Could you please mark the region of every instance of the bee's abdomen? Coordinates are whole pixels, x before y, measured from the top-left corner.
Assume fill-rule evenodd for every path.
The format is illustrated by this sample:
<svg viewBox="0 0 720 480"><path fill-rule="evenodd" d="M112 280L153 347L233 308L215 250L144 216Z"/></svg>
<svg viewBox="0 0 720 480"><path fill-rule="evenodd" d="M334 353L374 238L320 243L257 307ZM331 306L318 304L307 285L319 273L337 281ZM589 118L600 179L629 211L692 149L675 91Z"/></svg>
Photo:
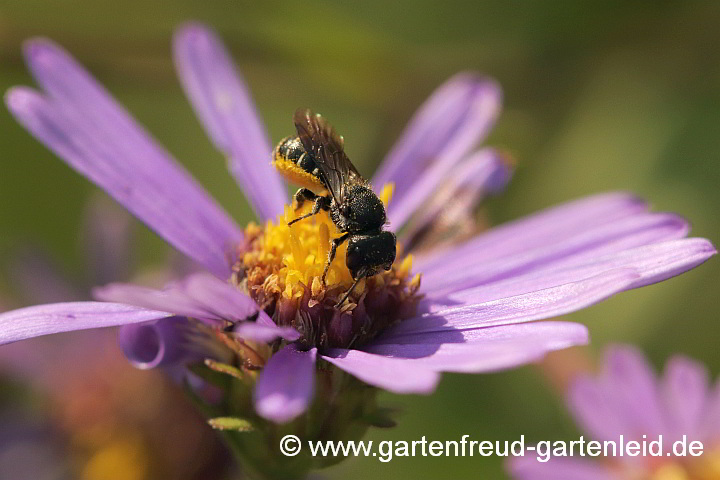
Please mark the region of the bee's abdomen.
<svg viewBox="0 0 720 480"><path fill-rule="evenodd" d="M317 192L324 189L325 186L320 177L316 163L312 156L306 152L298 136L284 138L275 148L273 152L273 164L278 171L289 181Z"/></svg>
<svg viewBox="0 0 720 480"><path fill-rule="evenodd" d="M293 163L308 173L317 176L317 167L315 162L311 155L306 152L299 138L296 136L294 137L288 137L281 141L276 148L273 156L275 161L285 161Z"/></svg>

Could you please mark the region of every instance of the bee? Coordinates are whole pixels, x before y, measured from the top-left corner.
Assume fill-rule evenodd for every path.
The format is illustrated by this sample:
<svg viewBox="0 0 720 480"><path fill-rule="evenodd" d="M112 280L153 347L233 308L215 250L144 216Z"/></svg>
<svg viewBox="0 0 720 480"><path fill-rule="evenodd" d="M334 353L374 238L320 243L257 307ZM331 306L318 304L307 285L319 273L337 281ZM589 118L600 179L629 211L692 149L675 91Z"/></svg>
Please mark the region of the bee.
<svg viewBox="0 0 720 480"><path fill-rule="evenodd" d="M332 221L342 235L332 241L322 278L323 284L338 247L348 241L346 263L354 282L338 305L344 302L361 279L373 276L382 270L389 271L396 257L396 236L391 232L383 230L387 218L384 205L344 152L344 140L324 118L308 109L297 109L293 118L298 136L284 138L275 148L273 154L273 165L286 178L302 187L293 195L298 209L307 201L313 201L313 206L310 212L291 221L289 225L310 217L323 210L328 212Z"/></svg>

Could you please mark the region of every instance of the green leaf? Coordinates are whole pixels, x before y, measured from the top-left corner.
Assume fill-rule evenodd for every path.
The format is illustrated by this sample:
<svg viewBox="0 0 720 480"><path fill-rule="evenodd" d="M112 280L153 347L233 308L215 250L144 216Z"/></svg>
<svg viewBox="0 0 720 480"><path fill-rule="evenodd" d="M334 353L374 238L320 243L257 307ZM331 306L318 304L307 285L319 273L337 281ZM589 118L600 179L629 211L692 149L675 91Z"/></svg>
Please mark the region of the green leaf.
<svg viewBox="0 0 720 480"><path fill-rule="evenodd" d="M235 417L219 417L208 420L209 425L213 428L219 430L232 430L236 431L245 432L253 430L251 423L247 420Z"/></svg>

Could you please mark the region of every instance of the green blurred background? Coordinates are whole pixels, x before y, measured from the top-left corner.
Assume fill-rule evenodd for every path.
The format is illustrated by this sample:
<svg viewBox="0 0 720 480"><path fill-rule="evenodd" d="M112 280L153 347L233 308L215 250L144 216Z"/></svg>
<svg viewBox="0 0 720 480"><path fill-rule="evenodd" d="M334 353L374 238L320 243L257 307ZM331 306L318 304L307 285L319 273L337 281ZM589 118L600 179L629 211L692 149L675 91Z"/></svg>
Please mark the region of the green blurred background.
<svg viewBox="0 0 720 480"><path fill-rule="evenodd" d="M171 62L170 39L175 26L190 19L202 20L218 30L241 68L274 142L291 132L290 114L299 106L309 106L327 116L345 136L351 157L363 172L372 172L414 110L438 84L459 70L476 70L494 77L505 87L505 109L487 143L510 150L518 160L516 175L506 193L488 202L489 217L496 224L559 202L600 191L629 190L647 198L656 209L677 211L691 220L694 234L717 241L720 230L720 2L557 2L313 1L295 2L88 0L20 0L0 3L0 89L32 82L21 60L21 41L36 34L51 37L72 52L210 191L243 224L253 216L225 168L222 156L212 147L182 93ZM478 440L515 440L523 433L531 440L573 438L579 435L556 393L533 366L506 373L490 375L446 375L435 395L426 397L386 395L385 401L404 410L397 429L372 431L368 438L457 440L465 433ZM30 242L49 251L65 269L79 276L83 270L82 252L77 248L83 207L96 189L66 166L20 128L3 108L0 114L0 267L5 267L13 249ZM718 340L720 333L720 263L715 260L672 281L619 296L568 318L590 326L593 355L613 341L639 344L657 366L678 351L704 361L715 376L720 370ZM504 478L501 458L437 458L395 459L386 465L372 458L352 459L323 473L330 478L365 478L381 474L399 478ZM164 260L166 245L145 229L138 229L136 267L140 269ZM0 277L0 292L14 293L6 275Z"/></svg>

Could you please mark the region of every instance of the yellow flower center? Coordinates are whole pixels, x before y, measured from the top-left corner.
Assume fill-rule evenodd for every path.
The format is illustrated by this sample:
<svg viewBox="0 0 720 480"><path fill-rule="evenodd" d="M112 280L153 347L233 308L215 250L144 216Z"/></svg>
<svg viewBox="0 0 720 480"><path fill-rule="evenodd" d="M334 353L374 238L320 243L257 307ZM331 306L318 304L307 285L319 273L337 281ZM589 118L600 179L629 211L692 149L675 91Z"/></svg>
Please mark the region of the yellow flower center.
<svg viewBox="0 0 720 480"><path fill-rule="evenodd" d="M681 457L672 456L646 457L647 462L632 465L611 461L610 464L617 477L629 480L720 480L720 445L710 448L698 457L689 456Z"/></svg>
<svg viewBox="0 0 720 480"><path fill-rule="evenodd" d="M234 267L233 282L245 291L281 325L292 325L305 333L308 344L338 345L364 337L370 332L377 333L378 329L403 318L414 312L419 295L420 273L411 278L412 255L403 257L399 246L395 264L391 269L360 281L346 302L335 310L334 306L355 282L346 265L346 242L339 247L327 273L325 286L321 280L328 258L332 239L342 236L330 218L328 213L324 211L288 226L289 222L311 211L312 205L307 201L299 210L287 205L284 212L275 222L269 220L264 227L252 223L247 226L245 243L238 248L239 261ZM386 206L391 198L393 185L386 185L379 196ZM353 317L364 316L369 318L344 320L344 326L338 326L338 313ZM381 307L388 310L377 315L370 311ZM348 323L363 323L362 327L350 327ZM377 325L368 326L368 321Z"/></svg>
<svg viewBox="0 0 720 480"><path fill-rule="evenodd" d="M715 449L705 452L700 457L687 457L675 462L663 464L656 469L650 477L650 480L716 480L720 479L720 446Z"/></svg>

